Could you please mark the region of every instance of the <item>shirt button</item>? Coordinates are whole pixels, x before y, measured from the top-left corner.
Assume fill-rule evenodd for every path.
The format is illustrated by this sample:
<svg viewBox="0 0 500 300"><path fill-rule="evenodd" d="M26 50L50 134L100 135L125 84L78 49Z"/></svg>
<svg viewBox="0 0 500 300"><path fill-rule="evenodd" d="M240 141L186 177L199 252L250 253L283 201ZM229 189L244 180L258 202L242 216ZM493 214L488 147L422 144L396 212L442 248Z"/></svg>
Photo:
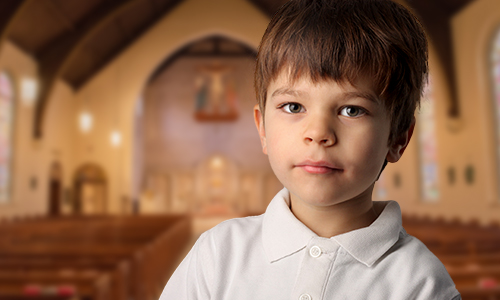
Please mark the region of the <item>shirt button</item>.
<svg viewBox="0 0 500 300"><path fill-rule="evenodd" d="M315 258L319 257L322 253L322 252L321 248L317 246L312 246L314 247L311 247L309 252L311 256Z"/></svg>
<svg viewBox="0 0 500 300"><path fill-rule="evenodd" d="M308 294L302 294L299 298L299 300L312 300L312 297Z"/></svg>

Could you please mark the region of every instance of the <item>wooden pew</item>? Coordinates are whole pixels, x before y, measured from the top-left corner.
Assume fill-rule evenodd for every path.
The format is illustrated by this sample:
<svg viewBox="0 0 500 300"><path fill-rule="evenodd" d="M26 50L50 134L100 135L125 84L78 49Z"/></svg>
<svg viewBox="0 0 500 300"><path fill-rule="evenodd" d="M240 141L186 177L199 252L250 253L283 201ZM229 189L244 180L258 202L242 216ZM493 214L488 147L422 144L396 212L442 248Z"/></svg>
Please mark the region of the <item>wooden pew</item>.
<svg viewBox="0 0 500 300"><path fill-rule="evenodd" d="M108 276L107 299L153 299L157 298L166 281L165 275L173 268L172 263L183 250L191 231L191 220L185 216L129 217L98 217L86 218L61 218L0 224L0 270L21 271L25 274L50 274L52 267L54 272L79 274L89 268L97 274ZM18 292L23 282L20 277L16 287ZM89 299L101 297L99 293L92 293ZM0 286L0 296L7 287ZM11 281L11 287L16 285ZM16 297L22 297L19 293Z"/></svg>
<svg viewBox="0 0 500 300"><path fill-rule="evenodd" d="M419 219L405 217L403 221L403 226L407 232L421 240L444 264L462 295L462 300L500 300L500 228L496 226L481 227L475 222L465 224L457 221L451 222L446 222L442 220Z"/></svg>
<svg viewBox="0 0 500 300"><path fill-rule="evenodd" d="M57 271L50 271L46 270L43 272L8 272L0 271L0 297L7 299L14 297L20 298L30 296L26 294L26 289L30 284L34 283L41 288L42 293L48 293L53 296L57 296L56 291L57 287L64 286L74 287L75 297L84 299L101 300L111 299L110 286L110 277L106 274L95 272L72 274L62 274ZM32 299L37 296L35 294Z"/></svg>
<svg viewBox="0 0 500 300"><path fill-rule="evenodd" d="M460 292L462 296L462 300L500 300L500 288L488 289L480 289L476 287L464 287L460 289Z"/></svg>
<svg viewBox="0 0 500 300"><path fill-rule="evenodd" d="M87 274L95 272L108 274L110 278L111 299L124 300L128 299L128 289L131 284L130 277L130 262L126 260L120 261L116 259L75 260L43 259L33 257L30 259L20 259L0 260L0 268L1 272L12 272L37 273L49 273L55 270L60 274L72 275L73 274Z"/></svg>

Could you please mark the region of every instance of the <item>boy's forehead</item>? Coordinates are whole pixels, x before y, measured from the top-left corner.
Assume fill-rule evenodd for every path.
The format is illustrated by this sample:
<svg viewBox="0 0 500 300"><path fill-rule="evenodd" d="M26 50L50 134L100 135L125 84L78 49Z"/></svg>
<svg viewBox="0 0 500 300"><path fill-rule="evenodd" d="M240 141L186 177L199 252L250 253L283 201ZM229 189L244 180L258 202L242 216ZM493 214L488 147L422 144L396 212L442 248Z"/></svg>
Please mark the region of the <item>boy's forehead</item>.
<svg viewBox="0 0 500 300"><path fill-rule="evenodd" d="M335 80L331 78L319 78L318 80L314 80L307 72L304 72L298 76L293 76L289 70L283 70L277 74L273 80L269 83L267 93L270 98L275 96L284 94L296 96L306 93L307 88L313 87L318 85L321 83L328 83L333 85L337 85L342 88L345 94L351 94L354 96L359 96L375 102L380 103L378 95L373 88L374 84L370 77L361 75L356 77L353 83L346 79L340 80Z"/></svg>

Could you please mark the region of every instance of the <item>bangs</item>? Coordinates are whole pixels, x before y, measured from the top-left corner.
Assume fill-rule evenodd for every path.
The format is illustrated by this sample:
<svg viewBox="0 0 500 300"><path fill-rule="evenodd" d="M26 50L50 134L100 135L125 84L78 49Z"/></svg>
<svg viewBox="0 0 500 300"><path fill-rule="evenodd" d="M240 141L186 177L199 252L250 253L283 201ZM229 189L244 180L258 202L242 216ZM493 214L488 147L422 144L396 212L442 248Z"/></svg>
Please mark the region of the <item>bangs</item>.
<svg viewBox="0 0 500 300"><path fill-rule="evenodd" d="M368 34L359 28L342 26L341 20L329 18L327 24L318 21L319 17L315 19L310 18L302 21L306 24L295 24L300 30L294 33L294 28L289 27L282 31L277 31L271 51L274 55L262 56L263 76L272 82L285 69L289 75L289 79L293 82L303 76L307 76L314 82L330 79L339 82L349 81L352 85L360 75L369 76L373 81L373 87L380 96L387 88L390 80L385 70L392 68L388 47L374 35ZM267 51L262 48L268 45L262 45L259 51Z"/></svg>
<svg viewBox="0 0 500 300"><path fill-rule="evenodd" d="M314 83L323 80L333 80L340 83L348 82L354 86L359 76L367 76L371 81L373 90L384 103L390 114L392 119L408 118L410 111L412 115L420 100L423 84L428 74L427 55L427 42L424 30L415 16L402 6L389 0L291 0L281 7L271 21L260 44L255 75L255 86L260 109L264 111L268 86L283 70L287 70L292 83L303 76L308 76ZM398 133L410 125L408 120L396 120Z"/></svg>

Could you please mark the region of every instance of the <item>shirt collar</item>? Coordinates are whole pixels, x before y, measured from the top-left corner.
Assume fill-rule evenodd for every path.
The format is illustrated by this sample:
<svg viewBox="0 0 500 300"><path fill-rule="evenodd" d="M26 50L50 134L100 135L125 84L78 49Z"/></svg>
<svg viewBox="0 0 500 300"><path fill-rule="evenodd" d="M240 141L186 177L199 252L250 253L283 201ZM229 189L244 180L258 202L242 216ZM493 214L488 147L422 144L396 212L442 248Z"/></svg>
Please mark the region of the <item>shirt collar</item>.
<svg viewBox="0 0 500 300"><path fill-rule="evenodd" d="M312 237L318 236L294 216L289 207L290 200L289 195L289 191L284 187L271 201L264 215L263 224L263 235L262 233L264 247L268 260L273 262L292 254L304 248Z"/></svg>
<svg viewBox="0 0 500 300"><path fill-rule="evenodd" d="M400 233L402 229L401 210L397 202L393 201L379 201L373 203L376 205L385 206L379 216L370 226L352 231L330 238L334 240L354 258L367 266L371 266L398 241ZM305 248L310 240L317 235L294 216L289 207L290 200L289 191L284 187L273 199L270 203L264 216L262 234L264 248L269 261L274 262L299 251Z"/></svg>

